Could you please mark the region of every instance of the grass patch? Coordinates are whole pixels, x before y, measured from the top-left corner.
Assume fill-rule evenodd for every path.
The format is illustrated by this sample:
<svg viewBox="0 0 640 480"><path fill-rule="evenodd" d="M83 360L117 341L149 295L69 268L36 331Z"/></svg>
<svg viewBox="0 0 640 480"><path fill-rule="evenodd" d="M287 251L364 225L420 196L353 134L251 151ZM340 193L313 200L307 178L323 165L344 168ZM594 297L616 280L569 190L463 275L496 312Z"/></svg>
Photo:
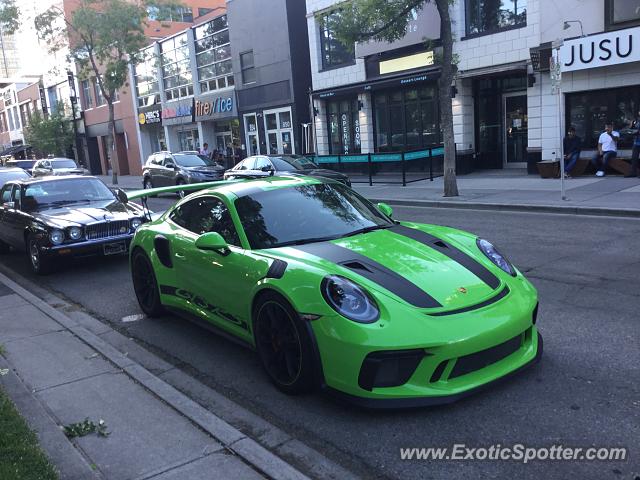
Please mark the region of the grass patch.
<svg viewBox="0 0 640 480"><path fill-rule="evenodd" d="M18 413L13 404L0 388L0 479L25 480L52 480L59 479L55 469L39 446L35 433L31 431L25 421Z"/></svg>

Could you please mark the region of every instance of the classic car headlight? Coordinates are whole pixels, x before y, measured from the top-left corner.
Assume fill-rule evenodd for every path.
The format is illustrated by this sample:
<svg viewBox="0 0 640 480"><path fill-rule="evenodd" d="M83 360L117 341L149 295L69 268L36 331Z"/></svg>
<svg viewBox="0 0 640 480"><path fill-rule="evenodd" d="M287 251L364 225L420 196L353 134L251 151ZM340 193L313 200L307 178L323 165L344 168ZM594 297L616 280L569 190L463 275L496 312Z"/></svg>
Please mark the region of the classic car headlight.
<svg viewBox="0 0 640 480"><path fill-rule="evenodd" d="M79 240L82 236L82 229L78 227L72 227L68 229L68 231L69 237L73 240Z"/></svg>
<svg viewBox="0 0 640 480"><path fill-rule="evenodd" d="M131 227L134 231L135 230L143 223L141 219L137 218L135 218L131 220Z"/></svg>
<svg viewBox="0 0 640 480"><path fill-rule="evenodd" d="M57 230L52 230L49 235L50 241L51 239L52 244L57 245L59 245L63 243L65 236L63 231L59 230L55 229Z"/></svg>
<svg viewBox="0 0 640 480"><path fill-rule="evenodd" d="M516 271L512 264L501 254L497 250L491 243L484 239L478 238L476 243L478 247L494 264L507 273L512 276L516 276Z"/></svg>
<svg viewBox="0 0 640 480"><path fill-rule="evenodd" d="M343 277L332 275L324 278L321 285L321 291L325 300L336 312L353 321L360 323L374 323L379 317L379 310L373 299L360 287L351 281Z"/></svg>

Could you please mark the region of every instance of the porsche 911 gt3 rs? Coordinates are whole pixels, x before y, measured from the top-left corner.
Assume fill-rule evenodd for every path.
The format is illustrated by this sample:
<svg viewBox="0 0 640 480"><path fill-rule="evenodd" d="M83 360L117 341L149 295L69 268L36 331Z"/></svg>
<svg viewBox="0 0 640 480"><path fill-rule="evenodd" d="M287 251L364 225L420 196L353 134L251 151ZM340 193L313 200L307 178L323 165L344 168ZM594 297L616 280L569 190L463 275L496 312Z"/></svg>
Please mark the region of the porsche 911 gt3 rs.
<svg viewBox="0 0 640 480"><path fill-rule="evenodd" d="M272 177L197 186L204 189L181 200L158 219L139 226L131 245L130 260L134 289L142 310L152 318L167 310L203 320L255 349L269 378L283 392L296 394L322 387L339 396L368 407L417 406L451 402L537 362L542 352L542 339L536 327L538 304L536 288L488 241L454 228L393 220L389 205L374 205L342 183L307 177ZM129 193L129 200L173 190L168 188Z"/></svg>

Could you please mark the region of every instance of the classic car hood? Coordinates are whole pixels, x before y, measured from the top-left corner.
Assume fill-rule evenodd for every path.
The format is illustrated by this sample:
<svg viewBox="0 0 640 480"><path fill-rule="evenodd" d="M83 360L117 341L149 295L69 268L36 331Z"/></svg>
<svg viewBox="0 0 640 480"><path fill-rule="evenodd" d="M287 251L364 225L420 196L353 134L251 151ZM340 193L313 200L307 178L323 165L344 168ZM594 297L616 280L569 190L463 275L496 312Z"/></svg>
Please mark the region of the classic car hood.
<svg viewBox="0 0 640 480"><path fill-rule="evenodd" d="M399 226L389 229L375 231L332 241L275 249L282 257L288 257L323 269L328 273L343 275L372 290L392 294L411 305L421 308L443 308L447 310L463 308L480 303L495 295L500 285L500 281L491 269L452 244L439 241L433 236L437 244L429 244L419 235L413 235L420 230Z"/></svg>
<svg viewBox="0 0 640 480"><path fill-rule="evenodd" d="M126 206L119 202L107 201L105 202L93 202L89 204L73 204L36 210L31 213L34 218L54 227L63 228L71 226L79 226L99 222L119 220L125 220L130 218L135 215L128 210Z"/></svg>

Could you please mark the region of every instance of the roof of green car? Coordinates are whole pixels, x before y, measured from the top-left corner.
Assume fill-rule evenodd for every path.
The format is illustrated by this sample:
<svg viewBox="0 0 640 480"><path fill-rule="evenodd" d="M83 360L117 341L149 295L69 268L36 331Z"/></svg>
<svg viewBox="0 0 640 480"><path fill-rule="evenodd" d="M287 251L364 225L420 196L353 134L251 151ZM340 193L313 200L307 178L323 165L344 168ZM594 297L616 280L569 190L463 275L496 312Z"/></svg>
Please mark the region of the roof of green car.
<svg viewBox="0 0 640 480"><path fill-rule="evenodd" d="M199 191L200 194L212 193L216 193L228 196L241 197L257 191L266 191L304 185L312 185L326 182L329 183L335 183L335 181L329 179L325 180L313 177L301 176L272 176L253 179L244 179L193 184L139 190L127 192L128 199L132 200L153 195L165 193L175 193L179 191Z"/></svg>

